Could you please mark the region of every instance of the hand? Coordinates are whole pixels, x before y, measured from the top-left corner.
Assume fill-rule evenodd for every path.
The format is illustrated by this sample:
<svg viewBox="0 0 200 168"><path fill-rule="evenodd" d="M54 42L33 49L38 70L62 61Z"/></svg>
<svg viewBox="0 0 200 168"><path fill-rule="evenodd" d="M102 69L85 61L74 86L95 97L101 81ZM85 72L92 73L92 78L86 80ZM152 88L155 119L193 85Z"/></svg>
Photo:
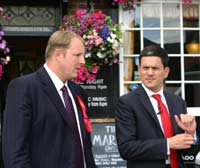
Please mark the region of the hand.
<svg viewBox="0 0 200 168"><path fill-rule="evenodd" d="M179 134L167 139L169 144L169 148L172 149L187 149L191 147L192 144L193 146L194 140L194 139L192 135L184 133L180 134Z"/></svg>
<svg viewBox="0 0 200 168"><path fill-rule="evenodd" d="M175 119L178 126L185 131L185 133L189 134L193 136L194 136L196 129L196 121L194 116L189 114L180 114L179 116L175 115Z"/></svg>

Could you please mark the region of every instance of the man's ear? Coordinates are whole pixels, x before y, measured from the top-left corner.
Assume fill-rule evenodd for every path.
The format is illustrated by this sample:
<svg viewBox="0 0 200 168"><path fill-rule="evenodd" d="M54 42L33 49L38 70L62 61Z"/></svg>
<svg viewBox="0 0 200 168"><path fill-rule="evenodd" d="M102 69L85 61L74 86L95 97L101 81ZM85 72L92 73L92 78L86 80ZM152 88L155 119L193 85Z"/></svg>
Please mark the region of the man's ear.
<svg viewBox="0 0 200 168"><path fill-rule="evenodd" d="M56 48L54 52L54 55L56 60L60 60L61 56L63 55L63 51L61 49L57 48Z"/></svg>
<svg viewBox="0 0 200 168"><path fill-rule="evenodd" d="M166 79L168 76L170 72L170 68L169 67L165 67L164 70L165 70L165 74L164 78Z"/></svg>

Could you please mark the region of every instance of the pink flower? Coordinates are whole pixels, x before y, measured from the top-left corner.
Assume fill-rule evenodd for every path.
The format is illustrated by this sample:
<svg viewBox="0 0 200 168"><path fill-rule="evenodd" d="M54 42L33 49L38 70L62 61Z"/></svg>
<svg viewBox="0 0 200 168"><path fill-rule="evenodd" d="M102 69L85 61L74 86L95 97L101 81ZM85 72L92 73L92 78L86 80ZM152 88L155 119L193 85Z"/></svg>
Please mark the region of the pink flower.
<svg viewBox="0 0 200 168"><path fill-rule="evenodd" d="M84 10L77 10L76 12L76 16L80 17L81 16L83 15L88 11Z"/></svg>
<svg viewBox="0 0 200 168"><path fill-rule="evenodd" d="M86 81L91 81L96 79L96 74L98 73L99 67L95 64L93 64L91 68L87 68L86 66L82 65L79 69L78 74L77 72L77 77L72 80L75 82L80 82L82 83Z"/></svg>
<svg viewBox="0 0 200 168"><path fill-rule="evenodd" d="M99 70L99 67L95 67L91 69L91 71L93 74L97 74Z"/></svg>
<svg viewBox="0 0 200 168"><path fill-rule="evenodd" d="M2 7L0 7L0 13L4 13L2 12L4 11Z"/></svg>
<svg viewBox="0 0 200 168"><path fill-rule="evenodd" d="M2 40L0 44L0 49L4 50L6 47L6 41L4 40Z"/></svg>
<svg viewBox="0 0 200 168"><path fill-rule="evenodd" d="M5 34L3 30L0 30L0 36L4 36L4 34Z"/></svg>
<svg viewBox="0 0 200 168"><path fill-rule="evenodd" d="M98 36L95 38L95 46L99 46L98 45L103 43L104 42L102 38Z"/></svg>
<svg viewBox="0 0 200 168"><path fill-rule="evenodd" d="M3 71L3 67L0 63L0 81L2 79Z"/></svg>
<svg viewBox="0 0 200 168"><path fill-rule="evenodd" d="M182 0L183 3L190 3L191 5L192 1L193 0Z"/></svg>
<svg viewBox="0 0 200 168"><path fill-rule="evenodd" d="M89 75L87 79L88 81L92 81L96 79L96 76L94 75Z"/></svg>
<svg viewBox="0 0 200 168"><path fill-rule="evenodd" d="M2 57L6 56L4 55L10 52L10 50L7 46L6 40L4 38L5 33L4 33L3 29L0 28L0 51L2 55L0 55L0 56L4 56ZM3 71L3 67L6 63L7 65L7 63L6 59L1 57L0 58L0 81L2 78ZM7 16L4 12L3 8L0 6L0 24L2 19L5 20L7 19Z"/></svg>
<svg viewBox="0 0 200 168"><path fill-rule="evenodd" d="M88 14L86 10L77 10L75 14L76 15L68 16L64 16L63 19L63 23L64 27L60 30L64 30L67 29L73 31L83 37L84 42L85 46L86 59L86 65L80 67L77 76L74 80L76 82L84 82L88 80L93 80L95 79L100 67L101 66L105 64L104 59L107 58L108 62L108 63L113 62L113 59L118 57L119 50L116 50L113 46L112 42L106 39L112 34L113 34L117 37L114 39L118 42L117 44L121 45L121 39L122 35L121 30L121 26L112 22L112 20L110 16L106 16L102 11L98 11L93 13L89 13ZM94 66L93 63L97 63Z"/></svg>

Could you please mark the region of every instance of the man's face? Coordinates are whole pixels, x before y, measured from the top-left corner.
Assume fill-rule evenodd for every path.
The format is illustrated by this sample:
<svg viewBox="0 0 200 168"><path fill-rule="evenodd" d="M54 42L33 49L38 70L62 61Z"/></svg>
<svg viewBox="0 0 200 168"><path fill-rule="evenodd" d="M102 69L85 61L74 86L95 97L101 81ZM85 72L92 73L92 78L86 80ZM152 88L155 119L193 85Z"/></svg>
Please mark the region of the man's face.
<svg viewBox="0 0 200 168"><path fill-rule="evenodd" d="M167 67L164 68L163 64L162 63L161 58L155 56L151 56L149 57L142 57L141 62L141 63L138 70L139 70L140 78L143 84L148 88L154 92L157 92L162 88L164 79L167 78L167 77L169 73L169 68Z"/></svg>
<svg viewBox="0 0 200 168"><path fill-rule="evenodd" d="M77 38L72 38L71 43L68 49L64 52L63 53L59 58L59 67L60 75L63 81L72 79L76 77L79 69L81 65L85 64L85 56L84 58L85 53L85 49L83 44L81 40Z"/></svg>

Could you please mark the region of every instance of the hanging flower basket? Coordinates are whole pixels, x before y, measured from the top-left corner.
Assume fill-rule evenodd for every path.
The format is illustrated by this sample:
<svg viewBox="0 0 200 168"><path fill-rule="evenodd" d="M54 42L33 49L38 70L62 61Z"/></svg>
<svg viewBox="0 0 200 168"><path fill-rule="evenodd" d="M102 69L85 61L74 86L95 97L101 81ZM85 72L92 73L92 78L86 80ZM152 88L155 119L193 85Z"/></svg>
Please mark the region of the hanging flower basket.
<svg viewBox="0 0 200 168"><path fill-rule="evenodd" d="M5 55L9 53L10 51L11 50L7 47L7 43L5 39L4 38L5 33L4 32L2 28L1 27L1 22L6 19L7 19L7 17L4 12L3 8L0 5L0 80L1 80L3 73L3 65L7 64L7 62L5 58Z"/></svg>
<svg viewBox="0 0 200 168"><path fill-rule="evenodd" d="M103 65L111 65L114 63L118 63L119 49L122 42L122 35L121 28L119 24L114 24L110 16L108 16L101 11L94 12L90 13L87 13L87 10L77 10L75 15L69 16L63 16L63 25L61 29L71 30L80 35L83 39L85 44L86 50L85 58L86 64L80 68L77 78L74 79L75 82L80 82L82 83L88 80L93 80L95 79L99 69Z"/></svg>

